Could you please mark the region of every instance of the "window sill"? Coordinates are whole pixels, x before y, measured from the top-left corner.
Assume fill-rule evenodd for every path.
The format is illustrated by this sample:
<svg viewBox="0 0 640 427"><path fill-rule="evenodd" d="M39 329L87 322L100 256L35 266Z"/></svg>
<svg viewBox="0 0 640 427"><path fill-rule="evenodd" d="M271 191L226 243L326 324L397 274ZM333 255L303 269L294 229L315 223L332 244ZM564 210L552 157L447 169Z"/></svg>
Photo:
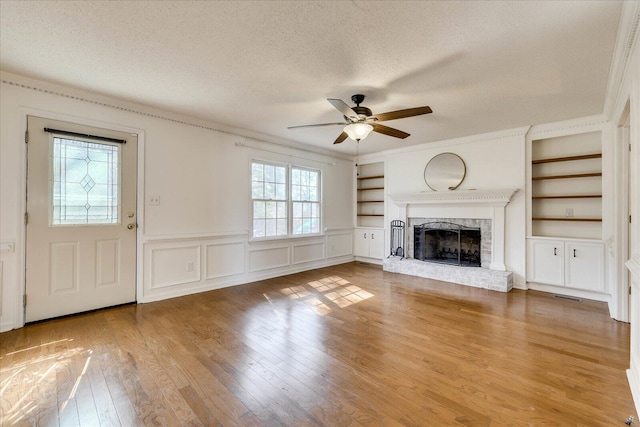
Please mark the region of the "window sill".
<svg viewBox="0 0 640 427"><path fill-rule="evenodd" d="M316 234L293 235L284 236L264 237L260 237L256 238L251 236L248 241L249 244L255 243L268 242L278 242L305 239L324 237L326 233L314 233Z"/></svg>

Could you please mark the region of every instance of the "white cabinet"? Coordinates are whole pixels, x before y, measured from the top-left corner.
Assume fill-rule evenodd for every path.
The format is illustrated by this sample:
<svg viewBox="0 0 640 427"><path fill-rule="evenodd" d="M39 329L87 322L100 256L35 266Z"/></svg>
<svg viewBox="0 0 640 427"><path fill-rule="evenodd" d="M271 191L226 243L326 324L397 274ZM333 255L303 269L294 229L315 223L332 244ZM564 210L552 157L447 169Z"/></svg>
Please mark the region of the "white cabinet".
<svg viewBox="0 0 640 427"><path fill-rule="evenodd" d="M382 259L384 255L384 229L372 228L356 228L354 234L354 255L357 256L378 259Z"/></svg>
<svg viewBox="0 0 640 427"><path fill-rule="evenodd" d="M561 286L563 285L564 267L564 258L563 254L564 244L563 240L529 240L529 264L528 269L529 277L529 281Z"/></svg>
<svg viewBox="0 0 640 427"><path fill-rule="evenodd" d="M567 241L565 244L565 257L566 261L565 266L565 286L567 287L601 292L604 291L604 245L600 243L583 243Z"/></svg>
<svg viewBox="0 0 640 427"><path fill-rule="evenodd" d="M565 287L575 289L599 292L604 292L604 244L600 241L591 242L580 240L532 238L528 240L528 254L527 279L531 282Z"/></svg>

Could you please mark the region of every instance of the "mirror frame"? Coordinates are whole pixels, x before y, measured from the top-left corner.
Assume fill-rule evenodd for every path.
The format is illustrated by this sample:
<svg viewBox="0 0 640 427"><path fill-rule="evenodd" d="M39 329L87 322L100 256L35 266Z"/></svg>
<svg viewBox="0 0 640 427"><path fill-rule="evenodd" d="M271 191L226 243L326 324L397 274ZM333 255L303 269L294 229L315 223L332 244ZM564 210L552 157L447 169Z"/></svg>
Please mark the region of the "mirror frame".
<svg viewBox="0 0 640 427"><path fill-rule="evenodd" d="M445 152L438 154L431 158L425 167L423 175L425 182L430 189L434 191L448 191L457 189L461 184L464 180L466 176L466 165L464 161L461 157L454 153L448 152ZM447 188L440 188L436 186L437 188L432 187L433 183L430 185L429 181L427 178L427 171L430 165L435 165L438 163L432 163L438 161L437 159L443 156L453 156L459 160L459 167L458 169L461 175L460 179L455 181L451 181L452 185L447 186Z"/></svg>

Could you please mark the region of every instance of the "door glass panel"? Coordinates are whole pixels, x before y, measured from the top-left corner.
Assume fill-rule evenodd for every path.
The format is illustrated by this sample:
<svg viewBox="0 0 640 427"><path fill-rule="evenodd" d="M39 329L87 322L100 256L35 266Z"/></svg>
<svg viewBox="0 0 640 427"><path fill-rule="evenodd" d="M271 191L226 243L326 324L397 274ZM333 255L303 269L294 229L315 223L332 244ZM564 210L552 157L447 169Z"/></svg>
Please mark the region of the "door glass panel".
<svg viewBox="0 0 640 427"><path fill-rule="evenodd" d="M116 145L89 142L57 137L53 137L52 172L52 225L111 224L119 224L119 171L120 147Z"/></svg>

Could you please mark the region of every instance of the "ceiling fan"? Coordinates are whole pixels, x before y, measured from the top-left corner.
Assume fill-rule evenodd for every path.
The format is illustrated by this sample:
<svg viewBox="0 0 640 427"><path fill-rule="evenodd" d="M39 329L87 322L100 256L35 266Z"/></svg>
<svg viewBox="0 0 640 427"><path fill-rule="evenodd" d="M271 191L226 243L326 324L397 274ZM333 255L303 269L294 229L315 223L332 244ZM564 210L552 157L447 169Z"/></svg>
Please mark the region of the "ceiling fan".
<svg viewBox="0 0 640 427"><path fill-rule="evenodd" d="M429 106L418 107L388 112L374 115L369 108L360 106L366 95L356 94L350 98L357 105L354 107L349 107L345 102L340 99L327 99L335 108L343 114L345 122L341 122L314 124L287 127L289 129L307 127L314 127L338 125L344 126L343 131L334 142L335 145L341 143L348 137L358 142L368 136L371 131L403 139L411 135L403 131L380 124L379 122L411 117L426 114L433 113Z"/></svg>

